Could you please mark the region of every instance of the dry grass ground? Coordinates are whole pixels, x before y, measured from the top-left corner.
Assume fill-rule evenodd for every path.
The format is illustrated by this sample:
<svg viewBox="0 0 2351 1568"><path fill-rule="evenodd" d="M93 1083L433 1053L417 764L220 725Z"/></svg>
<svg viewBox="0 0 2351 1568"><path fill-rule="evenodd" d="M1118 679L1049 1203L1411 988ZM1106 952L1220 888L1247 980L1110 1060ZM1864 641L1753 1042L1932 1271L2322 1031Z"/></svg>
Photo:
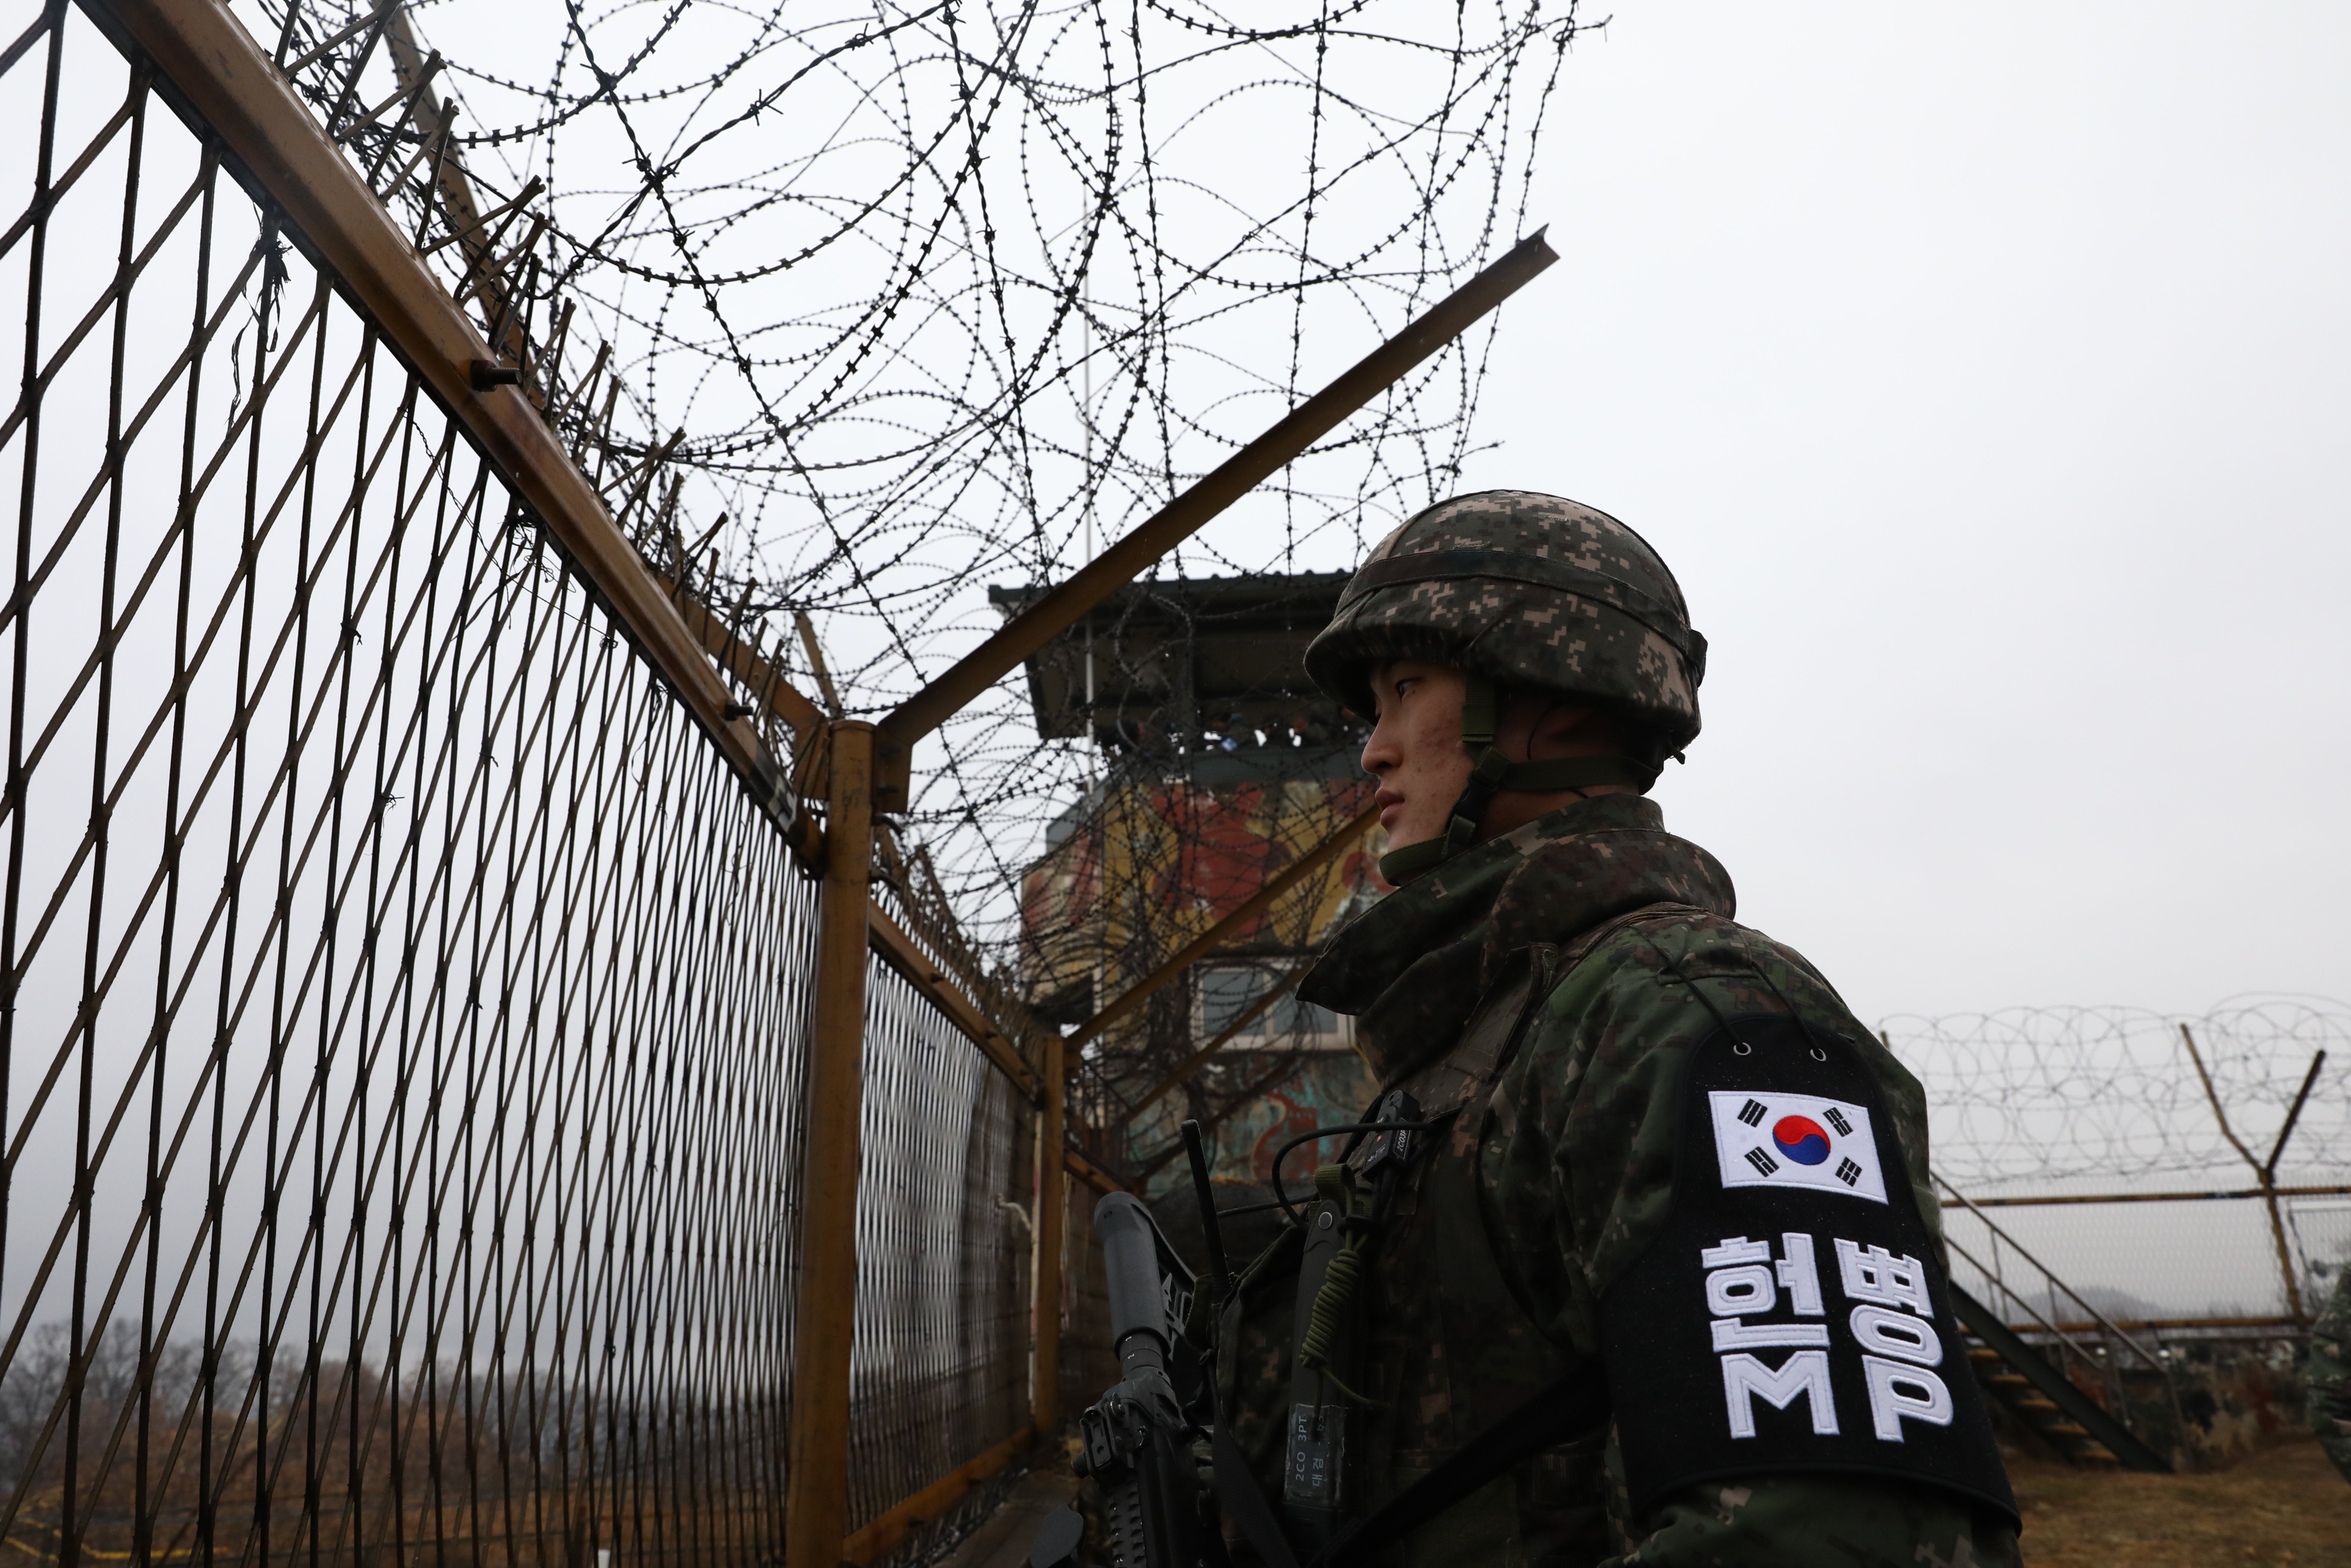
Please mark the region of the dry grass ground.
<svg viewBox="0 0 2351 1568"><path fill-rule="evenodd" d="M2291 1565L2294 1568L2351 1568L2351 1489L2310 1438L2281 1441L2222 1472L2172 1477L2094 1473L2028 1459L2011 1463L2011 1480L2024 1511L2023 1552L2028 1568L2210 1568L2220 1565Z"/></svg>

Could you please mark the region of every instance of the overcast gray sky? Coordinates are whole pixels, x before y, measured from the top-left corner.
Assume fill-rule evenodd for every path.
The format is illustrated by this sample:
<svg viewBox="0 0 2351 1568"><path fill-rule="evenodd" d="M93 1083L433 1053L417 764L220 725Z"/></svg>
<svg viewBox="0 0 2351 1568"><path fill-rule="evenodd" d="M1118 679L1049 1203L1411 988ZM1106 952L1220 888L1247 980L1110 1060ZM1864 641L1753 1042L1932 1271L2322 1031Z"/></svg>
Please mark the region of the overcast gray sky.
<svg viewBox="0 0 2351 1568"><path fill-rule="evenodd" d="M1478 459L1473 483L1554 490L1606 508L1645 532L1676 567L1714 649L1703 737L1658 789L1671 825L1713 848L1738 879L1743 915L1821 963L1862 1015L2110 1001L2189 1011L2241 990L2351 994L2344 913L2351 561L2351 6L2320 3L1977 5L1622 0L1604 35L1579 41L1543 151L1534 207L1565 259L1511 305L1480 420L1502 448Z"/></svg>

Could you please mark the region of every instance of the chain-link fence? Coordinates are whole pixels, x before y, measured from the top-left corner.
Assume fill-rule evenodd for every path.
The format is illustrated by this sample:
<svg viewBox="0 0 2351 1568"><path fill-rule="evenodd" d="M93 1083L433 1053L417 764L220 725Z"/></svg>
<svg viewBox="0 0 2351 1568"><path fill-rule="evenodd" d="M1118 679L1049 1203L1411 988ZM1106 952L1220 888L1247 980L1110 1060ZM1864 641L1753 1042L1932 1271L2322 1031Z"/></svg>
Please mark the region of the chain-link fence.
<svg viewBox="0 0 2351 1568"><path fill-rule="evenodd" d="M14 552L0 627L9 687L0 947L0 1536L40 1560L549 1563L765 1560L775 1556L784 1497L816 894L788 844L789 801L750 787L601 587L590 583L379 319L241 173L166 75L71 5L47 5L0 57L0 345L23 374L0 436ZM851 1523L864 1524L1026 1422L1034 1113L939 1009L876 963L866 1050L864 1257L853 1356ZM650 459L612 465L594 417L531 363L534 407L624 515L658 489Z"/></svg>

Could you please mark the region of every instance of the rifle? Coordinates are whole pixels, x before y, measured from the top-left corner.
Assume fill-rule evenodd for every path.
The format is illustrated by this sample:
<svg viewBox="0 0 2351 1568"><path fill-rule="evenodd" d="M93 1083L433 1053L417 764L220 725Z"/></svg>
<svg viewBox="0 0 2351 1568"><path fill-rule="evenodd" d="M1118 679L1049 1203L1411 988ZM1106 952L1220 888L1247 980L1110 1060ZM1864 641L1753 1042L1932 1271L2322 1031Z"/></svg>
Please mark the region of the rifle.
<svg viewBox="0 0 2351 1568"><path fill-rule="evenodd" d="M1205 1427L1215 1427L1216 1492L1232 1522L1270 1568L1349 1568L1444 1512L1538 1450L1583 1433L1604 1430L1610 1409L1607 1385L1595 1365L1583 1364L1539 1389L1365 1516L1349 1521L1294 1518L1314 1536L1310 1552L1301 1552L1250 1476L1248 1461L1216 1416L1209 1368L1182 1333L1195 1278L1139 1201L1117 1193L1098 1204L1095 1221L1107 1262L1113 1342L1126 1376L1082 1416L1083 1452L1073 1467L1102 1487L1112 1535L1113 1568L1231 1568L1221 1535L1199 1520L1200 1486L1189 1446ZM1276 1203L1299 1222L1280 1178L1281 1160L1300 1144L1342 1133L1374 1139L1360 1169L1374 1177L1373 1210L1384 1219L1403 1166L1417 1153L1418 1136L1443 1124L1425 1122L1409 1094L1384 1096L1371 1122L1320 1128L1293 1139L1277 1153L1272 1175ZM1219 1210L1214 1206L1196 1122L1182 1126L1207 1235L1211 1302L1221 1298L1230 1276L1218 1224ZM1084 1522L1073 1507L1050 1515L1033 1541L1029 1568L1076 1568ZM1322 1270L1300 1314L1313 1316L1330 1276ZM1329 1309L1334 1318L1344 1306L1343 1289Z"/></svg>
<svg viewBox="0 0 2351 1568"><path fill-rule="evenodd" d="M1202 1488L1191 1444L1213 1420L1211 1376L1181 1329L1196 1287L1193 1272L1167 1241L1146 1208L1130 1194L1115 1193L1102 1197L1094 1213L1106 1268L1113 1343L1123 1375L1081 1418L1082 1450L1072 1466L1100 1488L1113 1550L1110 1568L1227 1568L1221 1536L1201 1518ZM1084 1525L1073 1509L1050 1515L1036 1537L1029 1560L1034 1568L1064 1568L1074 1563Z"/></svg>

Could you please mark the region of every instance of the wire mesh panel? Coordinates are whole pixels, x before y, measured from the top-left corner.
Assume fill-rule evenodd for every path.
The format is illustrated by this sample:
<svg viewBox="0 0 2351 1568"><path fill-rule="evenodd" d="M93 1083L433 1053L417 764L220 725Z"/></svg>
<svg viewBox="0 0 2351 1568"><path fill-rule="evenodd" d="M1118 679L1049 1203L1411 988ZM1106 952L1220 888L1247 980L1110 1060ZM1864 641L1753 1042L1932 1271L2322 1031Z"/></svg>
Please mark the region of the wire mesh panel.
<svg viewBox="0 0 2351 1568"><path fill-rule="evenodd" d="M814 897L771 825L397 356L78 12L51 5L6 53L0 109L0 348L21 371L19 397L0 424L0 491L12 503L11 589L0 619L9 687L0 927L0 1535L42 1561L549 1563L739 1560L768 1554L781 1501L803 1035Z"/></svg>
<svg viewBox="0 0 2351 1568"><path fill-rule="evenodd" d="M1089 1186L1072 1180L1069 1186L1062 1287L1059 1308L1061 1322L1059 1400L1065 1410L1083 1410L1120 1379L1120 1365L1111 1337L1106 1268L1092 1218L1102 1195Z"/></svg>
<svg viewBox="0 0 2351 1568"><path fill-rule="evenodd" d="M1953 1259L1954 1277L1982 1300L1994 1301L2009 1291L2019 1292L2053 1321L2078 1321L2086 1314L2050 1293L2056 1288L2044 1269L2076 1291L2087 1305L2119 1322L2178 1326L2200 1321L2229 1323L2290 1322L2281 1262L2267 1209L2259 1198L2000 1207L1984 1216L1947 1207L1943 1221L1950 1242L1964 1254ZM2306 1302L2320 1258L2297 1260Z"/></svg>
<svg viewBox="0 0 2351 1568"><path fill-rule="evenodd" d="M900 977L877 962L870 967L859 1238L860 1270L852 1397L852 1528L862 1524L1022 1429L1029 1420L1029 1290L1036 1143L1034 1112L978 1051Z"/></svg>

